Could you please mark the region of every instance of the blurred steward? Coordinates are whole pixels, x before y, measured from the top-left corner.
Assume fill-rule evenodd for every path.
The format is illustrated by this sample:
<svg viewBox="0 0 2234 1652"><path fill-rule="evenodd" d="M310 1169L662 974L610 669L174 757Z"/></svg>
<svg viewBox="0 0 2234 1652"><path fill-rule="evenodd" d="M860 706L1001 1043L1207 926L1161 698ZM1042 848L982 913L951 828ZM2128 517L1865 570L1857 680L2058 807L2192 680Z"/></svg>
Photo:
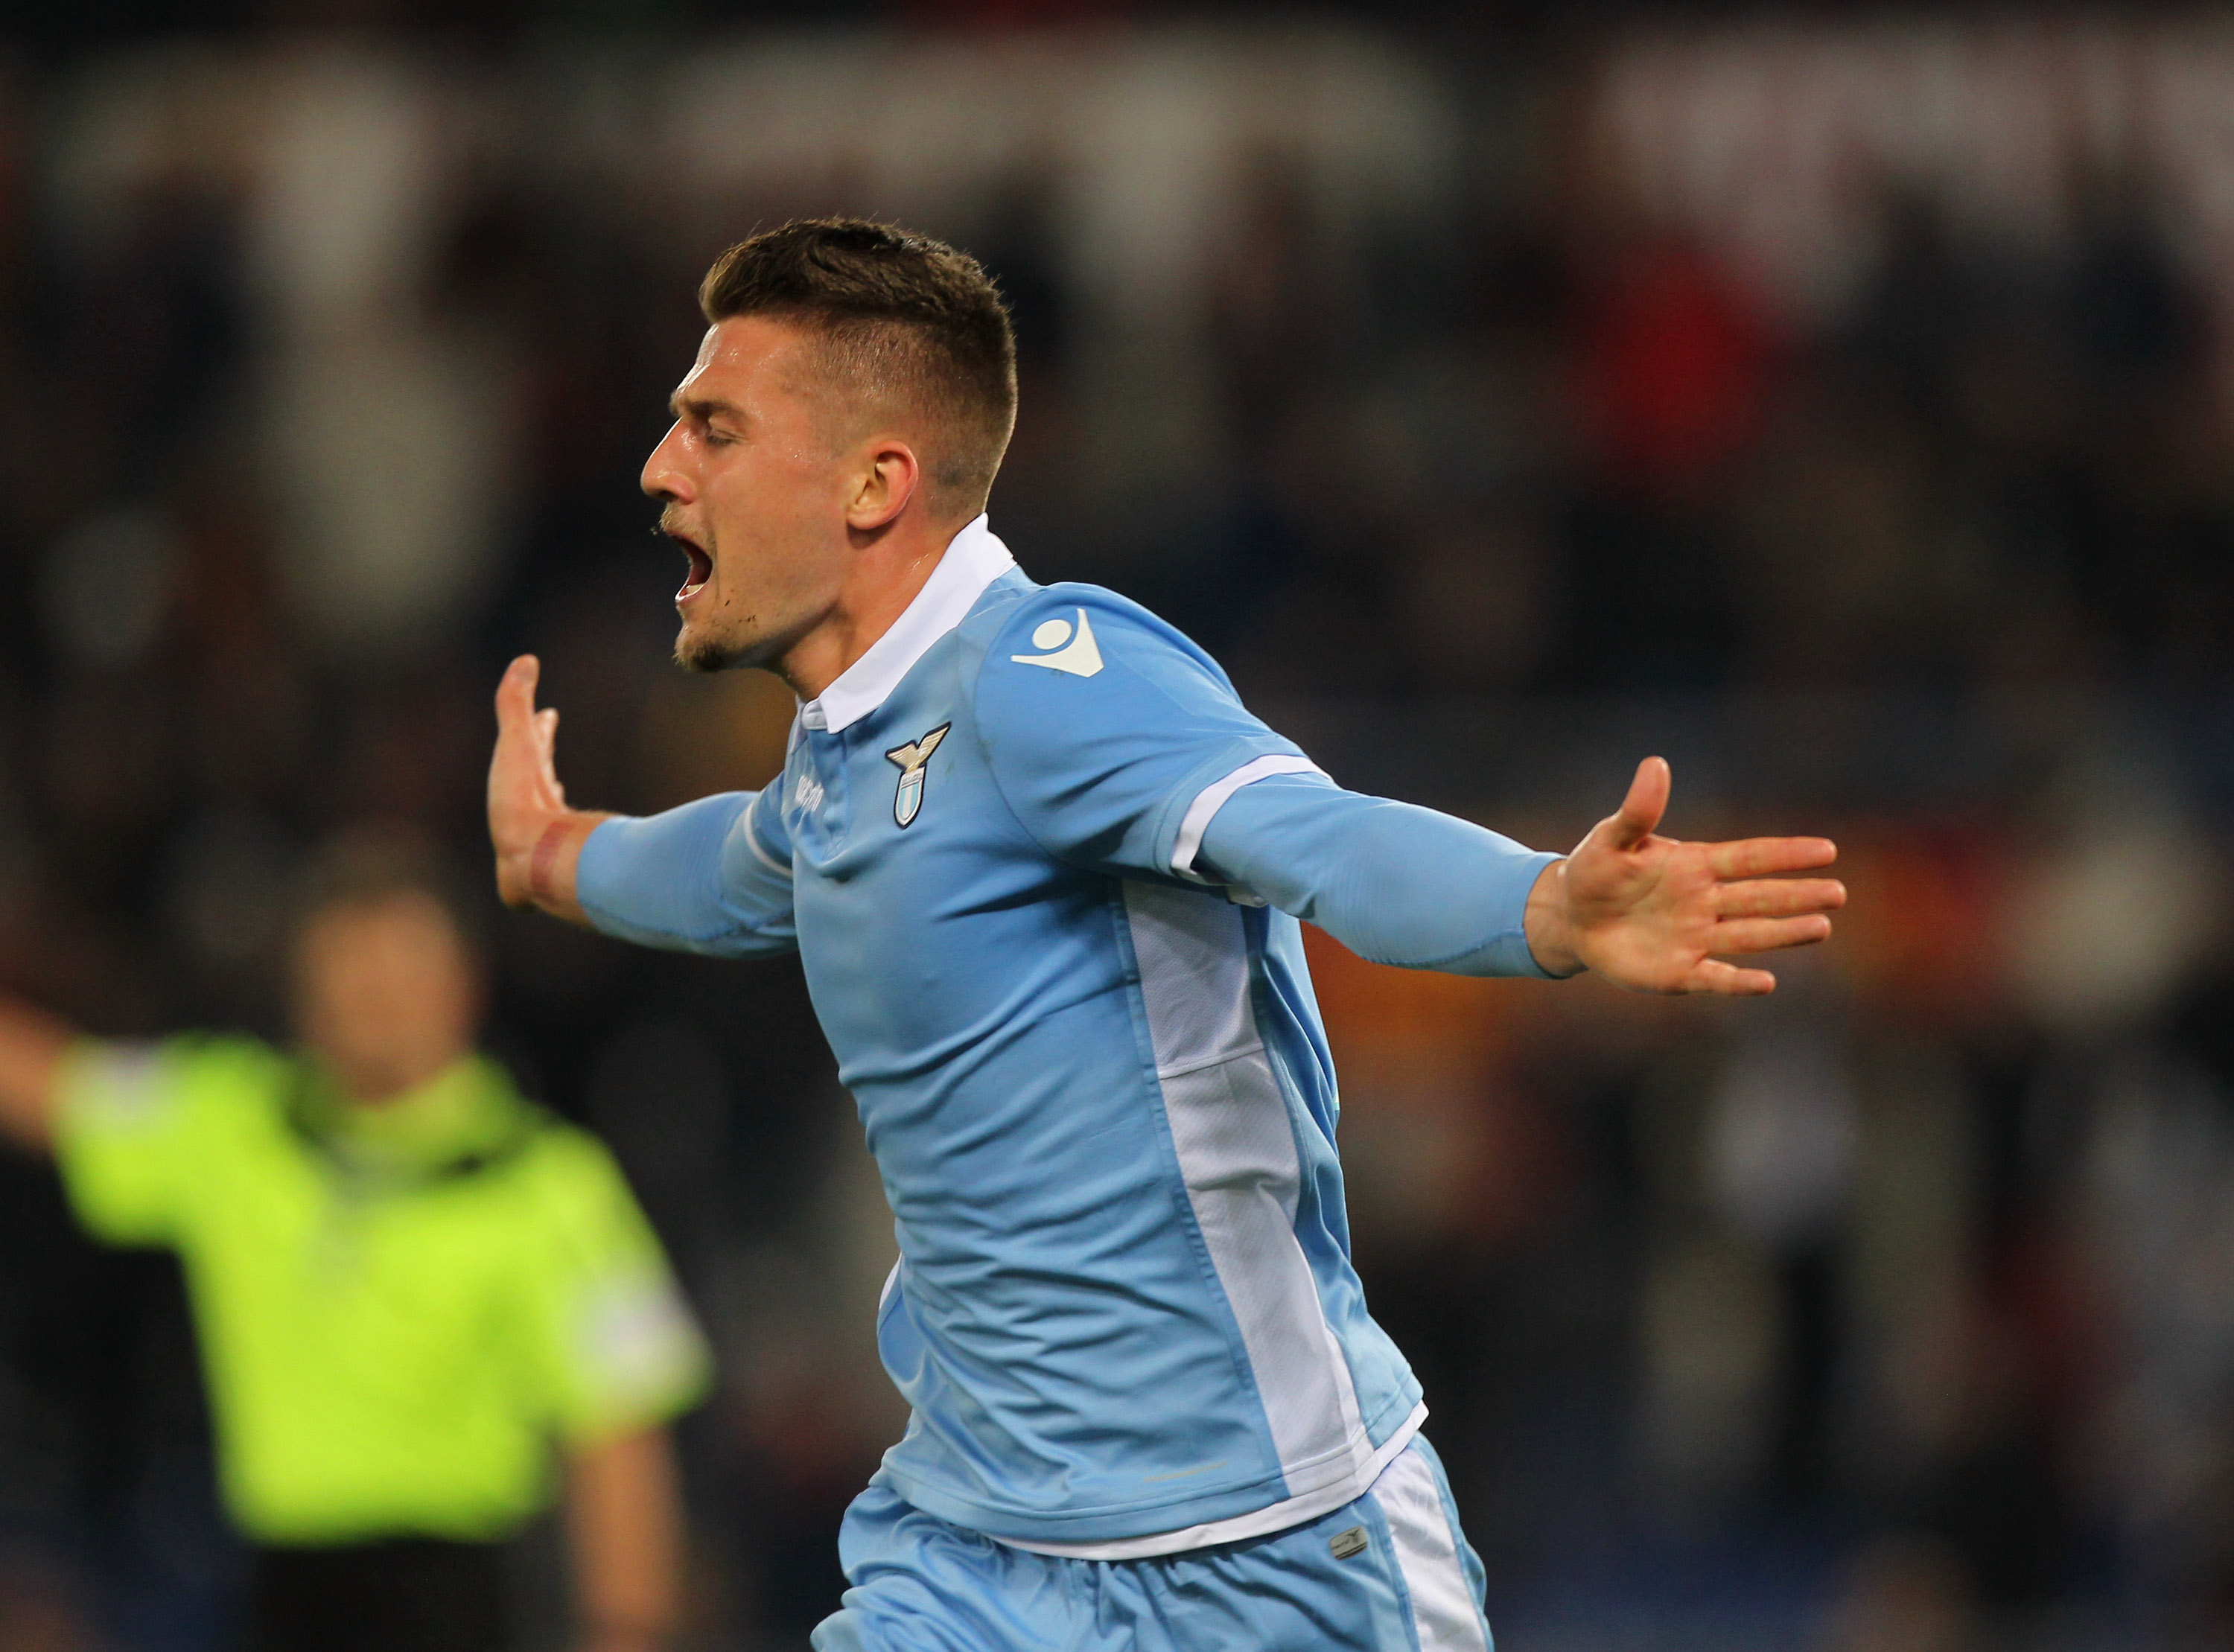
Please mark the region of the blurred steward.
<svg viewBox="0 0 2234 1652"><path fill-rule="evenodd" d="M557 1447L585 1646L595 1652L650 1652L670 1637L676 1616L682 1519L667 1423L701 1395L710 1361L650 1227L603 1146L521 1098L504 1069L472 1049L482 985L468 927L438 869L405 844L363 839L330 851L306 882L291 935L292 1011L302 1048L291 1055L247 1038L190 1035L147 1047L95 1041L40 1010L0 1000L0 1126L22 1143L52 1151L80 1222L109 1243L174 1247L184 1263L212 1407L225 1505L253 1549L247 1638L254 1652L497 1652L510 1645L502 1543L552 1502Z"/></svg>

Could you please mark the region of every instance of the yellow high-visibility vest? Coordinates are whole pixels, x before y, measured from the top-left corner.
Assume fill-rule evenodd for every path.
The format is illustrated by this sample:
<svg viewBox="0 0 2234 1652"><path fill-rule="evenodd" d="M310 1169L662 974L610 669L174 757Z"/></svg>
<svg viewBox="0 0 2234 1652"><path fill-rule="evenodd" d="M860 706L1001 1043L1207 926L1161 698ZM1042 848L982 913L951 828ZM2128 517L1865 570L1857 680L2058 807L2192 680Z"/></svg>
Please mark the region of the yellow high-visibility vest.
<svg viewBox="0 0 2234 1652"><path fill-rule="evenodd" d="M708 1383L711 1360L653 1234L604 1146L525 1101L493 1061L469 1057L410 1094L371 1108L339 1102L308 1063L251 1040L186 1037L149 1047L86 1042L65 1063L56 1128L56 1158L77 1218L105 1241L173 1247L181 1256L206 1373L226 1506L245 1535L267 1543L318 1544L404 1534L471 1540L505 1536L549 1502L553 1451L663 1423L696 1401Z"/></svg>

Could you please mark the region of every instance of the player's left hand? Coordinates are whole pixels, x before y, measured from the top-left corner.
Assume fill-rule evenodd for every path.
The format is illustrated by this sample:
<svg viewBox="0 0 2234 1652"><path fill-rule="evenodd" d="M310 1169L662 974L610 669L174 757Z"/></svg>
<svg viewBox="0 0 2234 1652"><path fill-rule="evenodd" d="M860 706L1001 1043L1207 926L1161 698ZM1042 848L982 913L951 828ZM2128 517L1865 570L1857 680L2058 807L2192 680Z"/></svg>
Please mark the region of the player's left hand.
<svg viewBox="0 0 2234 1652"><path fill-rule="evenodd" d="M1722 957L1809 944L1829 937L1832 911L1844 905L1846 891L1836 879L1783 876L1828 867L1836 860L1836 845L1821 838L1762 838L1717 843L1686 842L1657 834L1673 784L1669 763L1653 756L1642 762L1620 810L1595 826L1568 858L1545 869L1530 898L1525 920L1526 937L1538 963L1554 976L1571 975L1586 968L1623 987L1644 992L1760 996L1774 990L1775 976L1766 970L1738 968Z"/></svg>

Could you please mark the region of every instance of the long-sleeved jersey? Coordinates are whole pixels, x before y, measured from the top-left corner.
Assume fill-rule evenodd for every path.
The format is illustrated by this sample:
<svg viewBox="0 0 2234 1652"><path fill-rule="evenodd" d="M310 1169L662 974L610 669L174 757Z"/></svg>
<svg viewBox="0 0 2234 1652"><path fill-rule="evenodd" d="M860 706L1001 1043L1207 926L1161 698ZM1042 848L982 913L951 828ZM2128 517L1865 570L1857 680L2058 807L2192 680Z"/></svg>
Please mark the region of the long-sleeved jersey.
<svg viewBox="0 0 2234 1652"><path fill-rule="evenodd" d="M604 931L651 944L741 957L795 949L893 1208L900 1256L879 1309L880 1354L913 1414L879 1477L924 1511L1027 1548L1107 1559L1165 1553L1284 1529L1358 1497L1425 1416L1417 1381L1367 1309L1351 1261L1336 1144L1336 1083L1301 949L1300 918L1379 961L1481 974L1538 973L1521 933L1525 898L1549 858L1447 815L1343 791L1244 708L1218 666L1173 628L1101 588L1032 584L980 518L961 532L901 620L797 717L784 774L764 791L712 797L654 818L606 822L585 843L577 883L584 909Z"/></svg>

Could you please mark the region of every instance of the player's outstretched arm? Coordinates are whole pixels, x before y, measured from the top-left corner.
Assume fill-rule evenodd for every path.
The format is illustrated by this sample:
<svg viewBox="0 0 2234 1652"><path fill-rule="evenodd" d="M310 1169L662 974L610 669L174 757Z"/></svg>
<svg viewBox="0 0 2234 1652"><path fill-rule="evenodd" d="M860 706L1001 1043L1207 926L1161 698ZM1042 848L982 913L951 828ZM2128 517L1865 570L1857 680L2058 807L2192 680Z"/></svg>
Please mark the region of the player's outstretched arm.
<svg viewBox="0 0 2234 1652"><path fill-rule="evenodd" d="M56 1083L64 1055L81 1035L60 1018L21 1002L0 997L0 1134L23 1147L43 1152L50 1146Z"/></svg>
<svg viewBox="0 0 2234 1652"><path fill-rule="evenodd" d="M487 806L499 893L506 904L518 909L536 908L577 924L588 924L576 893L576 871L584 842L607 814L570 808L554 769L558 710L534 706L540 663L532 655L513 659L499 686L495 700L498 735L488 776Z"/></svg>
<svg viewBox="0 0 2234 1652"><path fill-rule="evenodd" d="M1787 876L1824 869L1836 861L1836 846L1820 838L1763 838L1718 843L1687 842L1658 834L1673 783L1668 762L1656 756L1642 762L1620 810L1595 826L1570 857L1545 869L1530 896L1524 921L1529 949L1547 972L1569 976L1586 967L1619 985L1643 992L1758 996L1774 990L1775 978L1767 970L1740 968L1724 961L1728 956L1760 953L1823 941L1832 933L1830 913L1845 904L1845 890L1836 879Z"/></svg>

